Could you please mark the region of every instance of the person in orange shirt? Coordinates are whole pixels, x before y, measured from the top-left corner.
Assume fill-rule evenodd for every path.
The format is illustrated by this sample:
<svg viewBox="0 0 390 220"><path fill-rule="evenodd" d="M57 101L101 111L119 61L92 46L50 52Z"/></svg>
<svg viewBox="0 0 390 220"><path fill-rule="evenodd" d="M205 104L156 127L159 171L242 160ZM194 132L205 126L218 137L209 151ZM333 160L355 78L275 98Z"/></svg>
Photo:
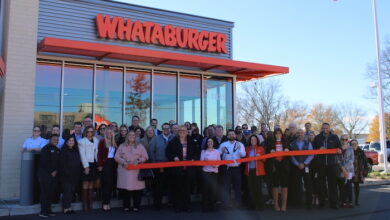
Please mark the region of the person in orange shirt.
<svg viewBox="0 0 390 220"><path fill-rule="evenodd" d="M247 194L249 198L249 207L258 210L263 210L264 204L262 193L262 178L265 174L264 164L265 160L258 160L256 161L251 161L245 164L245 168L244 173L246 180L246 184L247 184L246 188ZM265 150L263 146L260 146L259 140L256 135L251 135L249 138L250 145L246 147L245 152L246 150L246 157L251 157L260 156L265 154Z"/></svg>

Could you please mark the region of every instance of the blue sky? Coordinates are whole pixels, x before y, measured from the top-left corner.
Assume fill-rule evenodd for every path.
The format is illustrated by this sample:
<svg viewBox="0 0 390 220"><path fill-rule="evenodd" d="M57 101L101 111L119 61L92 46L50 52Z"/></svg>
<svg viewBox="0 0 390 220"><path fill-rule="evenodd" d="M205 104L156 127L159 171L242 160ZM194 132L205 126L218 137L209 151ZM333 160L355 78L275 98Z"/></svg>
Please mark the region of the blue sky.
<svg viewBox="0 0 390 220"><path fill-rule="evenodd" d="M370 115L376 114L377 100L369 100L364 97L368 93L370 81L366 77L367 64L373 64L375 60L375 46L371 0L245 0L240 1L232 0L198 0L194 1L172 0L121 0L129 3L221 19L236 22L233 31L233 59L238 60L286 66L290 67L290 73L284 76L277 76L281 81L284 93L292 100L302 101L309 104L321 103L328 104L335 104L343 102L351 102L367 110ZM380 38L382 47L386 39L390 41L390 0L377 0L378 16Z"/></svg>

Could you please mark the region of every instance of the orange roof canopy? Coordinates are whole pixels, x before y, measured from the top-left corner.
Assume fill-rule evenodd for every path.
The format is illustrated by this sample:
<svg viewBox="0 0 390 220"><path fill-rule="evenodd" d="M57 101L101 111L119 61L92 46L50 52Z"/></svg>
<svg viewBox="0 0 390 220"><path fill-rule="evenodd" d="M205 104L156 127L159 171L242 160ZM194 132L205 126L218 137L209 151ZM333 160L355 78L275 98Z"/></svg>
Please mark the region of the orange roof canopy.
<svg viewBox="0 0 390 220"><path fill-rule="evenodd" d="M95 57L99 59L107 58L134 61L151 63L155 65L165 64L181 66L197 67L204 71L213 69L226 71L237 76L237 81L245 81L253 79L260 78L270 75L289 73L289 68L280 66L262 64L210 57L170 52L136 48L99 43L95 43L82 41L45 37L40 43L38 47L38 51L87 56Z"/></svg>

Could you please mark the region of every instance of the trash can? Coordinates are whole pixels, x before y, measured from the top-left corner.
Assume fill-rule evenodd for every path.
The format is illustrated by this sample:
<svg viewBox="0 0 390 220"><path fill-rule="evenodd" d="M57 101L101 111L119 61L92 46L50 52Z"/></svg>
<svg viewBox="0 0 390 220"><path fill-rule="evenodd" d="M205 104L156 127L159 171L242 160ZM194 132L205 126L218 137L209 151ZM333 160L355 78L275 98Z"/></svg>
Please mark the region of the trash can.
<svg viewBox="0 0 390 220"><path fill-rule="evenodd" d="M34 160L35 154L32 152L22 152L21 162L20 183L20 205L24 206L33 205L34 201L34 173L35 167Z"/></svg>

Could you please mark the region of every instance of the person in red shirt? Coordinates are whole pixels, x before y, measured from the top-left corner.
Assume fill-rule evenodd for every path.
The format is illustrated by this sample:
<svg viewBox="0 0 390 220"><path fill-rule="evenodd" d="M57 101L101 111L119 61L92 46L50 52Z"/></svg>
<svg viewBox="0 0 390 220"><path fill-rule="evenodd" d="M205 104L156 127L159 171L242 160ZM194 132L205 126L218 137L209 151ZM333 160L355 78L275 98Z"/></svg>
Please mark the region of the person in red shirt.
<svg viewBox="0 0 390 220"><path fill-rule="evenodd" d="M247 184L246 188L247 194L249 198L249 207L258 210L262 210L264 207L264 203L262 195L262 178L265 174L264 164L265 160L258 160L256 161L251 161L245 164L245 168L244 173L246 180L246 184ZM256 135L251 135L249 139L250 145L245 148L246 153L246 157L251 157L260 156L265 154L265 150L263 146L260 146L259 140Z"/></svg>
<svg viewBox="0 0 390 220"><path fill-rule="evenodd" d="M288 157L278 157L271 159L273 160L271 168L272 190L274 202L274 209L277 211L286 211L287 207L287 202L288 188L290 168L290 162ZM267 141L268 145L267 149L270 149L270 153L286 151L289 151L288 147L285 141L282 130L280 128L274 130L274 136L272 140ZM281 187L282 195L282 207L280 208L278 199L279 197L279 187Z"/></svg>

